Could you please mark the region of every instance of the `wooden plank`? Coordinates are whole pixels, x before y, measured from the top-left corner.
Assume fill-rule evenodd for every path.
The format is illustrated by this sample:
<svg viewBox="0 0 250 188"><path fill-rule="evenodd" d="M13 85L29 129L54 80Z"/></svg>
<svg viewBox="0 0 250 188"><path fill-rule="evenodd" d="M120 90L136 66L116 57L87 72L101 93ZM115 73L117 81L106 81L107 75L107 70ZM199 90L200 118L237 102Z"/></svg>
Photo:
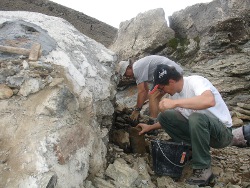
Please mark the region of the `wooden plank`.
<svg viewBox="0 0 250 188"><path fill-rule="evenodd" d="M0 45L0 51L10 53L18 54L23 55L27 55L27 57L30 53L30 50L28 49L23 48L19 48L15 47L7 46Z"/></svg>
<svg viewBox="0 0 250 188"><path fill-rule="evenodd" d="M41 45L38 43L34 43L31 48L29 56L29 60L32 61L37 61L40 55L41 55L40 51L41 49Z"/></svg>

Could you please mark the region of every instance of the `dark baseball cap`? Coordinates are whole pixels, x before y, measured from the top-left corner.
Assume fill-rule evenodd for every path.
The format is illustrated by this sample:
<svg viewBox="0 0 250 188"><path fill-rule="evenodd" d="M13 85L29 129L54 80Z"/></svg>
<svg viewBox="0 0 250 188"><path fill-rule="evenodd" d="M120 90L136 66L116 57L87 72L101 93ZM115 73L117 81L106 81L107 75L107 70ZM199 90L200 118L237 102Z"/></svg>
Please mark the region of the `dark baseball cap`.
<svg viewBox="0 0 250 188"><path fill-rule="evenodd" d="M153 81L153 85L150 91L151 94L157 89L159 85L167 85L169 83L169 79L172 78L173 72L178 73L175 68L176 67L165 65L167 64L159 64L161 65L157 65L157 67L155 71L154 72Z"/></svg>

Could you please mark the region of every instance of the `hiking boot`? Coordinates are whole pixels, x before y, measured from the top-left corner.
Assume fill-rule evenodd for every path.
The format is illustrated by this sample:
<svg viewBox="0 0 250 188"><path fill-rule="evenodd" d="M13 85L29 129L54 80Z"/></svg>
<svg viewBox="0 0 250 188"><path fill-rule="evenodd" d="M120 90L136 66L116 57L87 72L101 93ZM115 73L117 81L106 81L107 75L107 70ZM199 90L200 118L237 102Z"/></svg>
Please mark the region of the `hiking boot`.
<svg viewBox="0 0 250 188"><path fill-rule="evenodd" d="M197 185L203 187L203 186L207 186L213 178L214 176L212 172L211 167L204 169L194 169L193 172L193 176L192 176L185 182L191 185Z"/></svg>

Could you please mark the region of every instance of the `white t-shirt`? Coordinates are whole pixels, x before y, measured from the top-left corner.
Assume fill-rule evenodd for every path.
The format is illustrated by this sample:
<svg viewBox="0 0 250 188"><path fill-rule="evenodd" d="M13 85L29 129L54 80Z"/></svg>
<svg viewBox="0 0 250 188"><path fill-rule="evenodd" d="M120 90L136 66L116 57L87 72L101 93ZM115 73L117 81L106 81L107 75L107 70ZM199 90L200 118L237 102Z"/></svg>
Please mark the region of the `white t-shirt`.
<svg viewBox="0 0 250 188"><path fill-rule="evenodd" d="M153 81L153 75L157 65L161 64L165 64L169 66L174 66L178 72L183 73L183 69L178 64L171 60L163 56L155 55L151 55L140 59L133 64L133 70L134 76L136 80L137 85L143 82L149 82Z"/></svg>
<svg viewBox="0 0 250 188"><path fill-rule="evenodd" d="M194 75L195 76L184 77L184 83L182 91L179 93L177 93L169 97L172 99L190 98L196 96L201 95L204 91L209 90L212 92L215 98L215 103L216 103L214 107L211 107L204 110L198 110L186 109L178 107L176 108L182 115L188 119L189 116L194 112L198 112L207 114L211 113L217 117L225 126L230 127L232 126L232 121L230 113L225 103L217 89L212 85L210 81L203 77Z"/></svg>

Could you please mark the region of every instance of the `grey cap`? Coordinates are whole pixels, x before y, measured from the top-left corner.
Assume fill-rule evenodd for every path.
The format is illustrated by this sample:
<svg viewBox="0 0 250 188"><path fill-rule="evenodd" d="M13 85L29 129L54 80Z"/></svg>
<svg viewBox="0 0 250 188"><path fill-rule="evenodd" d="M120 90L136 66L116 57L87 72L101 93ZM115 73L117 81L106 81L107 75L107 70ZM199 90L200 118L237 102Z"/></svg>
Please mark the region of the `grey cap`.
<svg viewBox="0 0 250 188"><path fill-rule="evenodd" d="M122 61L120 62L119 62L118 66L117 71L119 75L124 76L124 75L129 64L129 61Z"/></svg>

